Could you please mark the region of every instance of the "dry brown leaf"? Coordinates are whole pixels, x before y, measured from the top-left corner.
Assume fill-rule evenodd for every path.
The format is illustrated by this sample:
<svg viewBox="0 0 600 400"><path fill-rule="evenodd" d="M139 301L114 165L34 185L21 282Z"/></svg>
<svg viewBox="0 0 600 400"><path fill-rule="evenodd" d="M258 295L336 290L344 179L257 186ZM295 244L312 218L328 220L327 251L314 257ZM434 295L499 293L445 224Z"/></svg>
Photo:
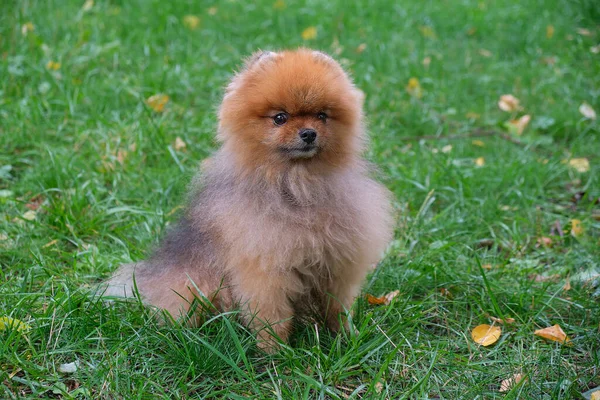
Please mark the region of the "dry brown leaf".
<svg viewBox="0 0 600 400"><path fill-rule="evenodd" d="M490 270L492 269L492 265L490 264L482 264L481 267L486 270Z"/></svg>
<svg viewBox="0 0 600 400"><path fill-rule="evenodd" d="M472 339L477 343L484 346L488 346L497 342L501 335L501 328L497 326L491 326L486 324L482 324L474 328L471 332Z"/></svg>
<svg viewBox="0 0 600 400"><path fill-rule="evenodd" d="M34 211L38 210L45 200L44 196L40 194L38 194L30 199L28 203L24 206L30 210Z"/></svg>
<svg viewBox="0 0 600 400"><path fill-rule="evenodd" d="M176 138L173 144L173 148L178 151L185 149L187 145L186 144L180 137L176 137Z"/></svg>
<svg viewBox="0 0 600 400"><path fill-rule="evenodd" d="M592 106L585 102L579 106L579 112L587 119L595 120L597 117L596 113Z"/></svg>
<svg viewBox="0 0 600 400"><path fill-rule="evenodd" d="M508 391L517 384L523 379L523 375L519 373L516 374L515 374L510 378L506 379L501 382L501 385L499 391L502 392L506 392Z"/></svg>
<svg viewBox="0 0 600 400"><path fill-rule="evenodd" d="M160 113L164 111L165 106L169 101L169 96L164 94L155 94L147 99L146 102L150 108L156 112Z"/></svg>
<svg viewBox="0 0 600 400"><path fill-rule="evenodd" d="M451 292L446 288L440 288L439 290L441 295L448 298L453 298L453 296Z"/></svg>
<svg viewBox="0 0 600 400"><path fill-rule="evenodd" d="M357 47L355 51L359 54L362 53L366 50L367 46L367 44L366 43L362 43L358 46Z"/></svg>
<svg viewBox="0 0 600 400"><path fill-rule="evenodd" d="M42 246L42 248L46 248L51 246L57 243L58 241L58 239L55 239Z"/></svg>
<svg viewBox="0 0 600 400"><path fill-rule="evenodd" d="M552 247L553 243L552 239L548 237L541 237L537 239L537 243L539 247L540 246L548 248Z"/></svg>
<svg viewBox="0 0 600 400"><path fill-rule="evenodd" d="M399 290L395 290L383 296L378 297L368 294L366 296L368 303L374 305L387 305L391 303L394 298L398 296L400 292Z"/></svg>
<svg viewBox="0 0 600 400"><path fill-rule="evenodd" d="M312 26L305 28L301 35L303 40L311 40L316 38L317 36L317 28L313 26Z"/></svg>
<svg viewBox="0 0 600 400"><path fill-rule="evenodd" d="M523 132L529 123L531 119L531 115L523 115L523 116L517 119L510 120L508 123L511 131L518 135L522 135Z"/></svg>
<svg viewBox="0 0 600 400"><path fill-rule="evenodd" d="M584 229L582 224L580 220L578 219L572 219L571 222L571 235L575 237L579 237L579 236L583 235Z"/></svg>
<svg viewBox="0 0 600 400"><path fill-rule="evenodd" d="M537 274L535 275L531 275L530 274L529 279L534 281L537 282L552 282L556 281L560 279L560 275L559 274L545 275Z"/></svg>
<svg viewBox="0 0 600 400"><path fill-rule="evenodd" d="M548 340L554 341L566 344L570 342L570 340L562 329L557 323L553 326L536 330L534 334Z"/></svg>
<svg viewBox="0 0 600 400"><path fill-rule="evenodd" d="M511 324L515 323L515 319L514 318L510 318L502 319L491 316L490 315L490 319L495 322L498 323L505 325L503 324Z"/></svg>
<svg viewBox="0 0 600 400"><path fill-rule="evenodd" d="M520 109L519 102L517 98L510 94L501 95L498 105L500 109L507 112L511 112L516 111Z"/></svg>
<svg viewBox="0 0 600 400"><path fill-rule="evenodd" d="M565 291L569 291L571 288L570 280L568 279L567 279L564 286L563 285L563 290Z"/></svg>
<svg viewBox="0 0 600 400"><path fill-rule="evenodd" d="M381 394L383 390L384 387L382 382L380 381L378 381L375 385L375 390L377 394Z"/></svg>
<svg viewBox="0 0 600 400"><path fill-rule="evenodd" d="M128 154L127 150L121 149L120 148L117 152L116 157L118 162L122 165L123 165Z"/></svg>

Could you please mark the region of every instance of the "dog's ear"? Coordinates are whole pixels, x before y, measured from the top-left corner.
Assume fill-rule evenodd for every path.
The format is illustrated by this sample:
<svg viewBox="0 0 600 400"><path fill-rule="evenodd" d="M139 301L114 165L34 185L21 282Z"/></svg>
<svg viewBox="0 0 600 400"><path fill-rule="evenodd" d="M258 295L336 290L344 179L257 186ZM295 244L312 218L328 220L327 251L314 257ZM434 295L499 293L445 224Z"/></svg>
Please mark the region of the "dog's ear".
<svg viewBox="0 0 600 400"><path fill-rule="evenodd" d="M312 51L313 57L314 57L318 60L328 63L332 63L337 65L337 63L333 57L326 53L318 50L314 50Z"/></svg>
<svg viewBox="0 0 600 400"><path fill-rule="evenodd" d="M250 57L245 60L244 65L244 69L248 69L256 65L265 61L274 59L277 55L277 53L270 51L265 51L259 50L251 55Z"/></svg>

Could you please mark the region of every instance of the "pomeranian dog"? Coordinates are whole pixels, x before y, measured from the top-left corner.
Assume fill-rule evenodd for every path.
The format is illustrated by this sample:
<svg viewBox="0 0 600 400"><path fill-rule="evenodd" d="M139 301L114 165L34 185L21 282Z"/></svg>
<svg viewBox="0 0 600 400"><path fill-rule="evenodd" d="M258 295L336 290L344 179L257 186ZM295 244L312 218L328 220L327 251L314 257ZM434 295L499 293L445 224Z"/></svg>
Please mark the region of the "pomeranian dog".
<svg viewBox="0 0 600 400"><path fill-rule="evenodd" d="M250 57L228 85L219 112L218 139L222 146L201 168L184 215L149 259L137 263L123 265L109 281L106 295L131 297L136 288L143 301L168 311L175 317L188 314L194 298L206 298L219 310L240 309L243 322L257 333L259 347L272 351L277 342L273 334L286 342L294 318L302 310L318 308L324 322L334 331L347 326L346 316L359 292L366 274L380 258L392 235L391 196L387 189L370 178L368 164L361 156L366 139L362 111L363 95L340 65L331 57L319 51L300 49L295 51L259 52Z"/></svg>

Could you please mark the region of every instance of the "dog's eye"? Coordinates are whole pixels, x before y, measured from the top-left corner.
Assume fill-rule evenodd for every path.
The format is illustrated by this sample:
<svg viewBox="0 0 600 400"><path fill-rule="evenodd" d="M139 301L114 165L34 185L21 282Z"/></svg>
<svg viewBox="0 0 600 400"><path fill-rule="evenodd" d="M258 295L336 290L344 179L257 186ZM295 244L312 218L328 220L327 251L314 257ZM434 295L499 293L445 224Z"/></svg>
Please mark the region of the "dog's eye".
<svg viewBox="0 0 600 400"><path fill-rule="evenodd" d="M328 117L326 113L322 112L320 112L317 114L317 118L322 121L325 122Z"/></svg>
<svg viewBox="0 0 600 400"><path fill-rule="evenodd" d="M274 123L279 126L284 125L287 121L289 117L290 116L286 113L280 113L276 115L273 118Z"/></svg>

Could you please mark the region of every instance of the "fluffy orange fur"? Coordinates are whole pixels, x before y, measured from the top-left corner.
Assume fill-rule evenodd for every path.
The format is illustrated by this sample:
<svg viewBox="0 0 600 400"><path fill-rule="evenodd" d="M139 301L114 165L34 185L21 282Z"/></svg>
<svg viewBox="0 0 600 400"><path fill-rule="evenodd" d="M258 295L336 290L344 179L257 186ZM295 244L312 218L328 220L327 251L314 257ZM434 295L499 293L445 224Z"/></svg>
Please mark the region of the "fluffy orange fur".
<svg viewBox="0 0 600 400"><path fill-rule="evenodd" d="M184 216L149 259L121 267L108 283L107 295L131 296L134 280L143 299L150 304L165 309L175 316L187 313L193 298L203 295L222 311L240 307L244 321L259 334L259 345L269 351L275 344L271 330L285 342L294 319L301 310L317 308L331 329L337 330L351 306L370 267L378 261L392 235L392 219L389 191L369 177L368 165L361 156L365 140L362 106L363 96L339 64L325 53L300 48L296 51L260 52L252 56L228 85L219 113L218 139L223 143L213 158L206 162L194 183L194 189ZM313 133L314 140L310 143L301 136L307 130Z"/></svg>

